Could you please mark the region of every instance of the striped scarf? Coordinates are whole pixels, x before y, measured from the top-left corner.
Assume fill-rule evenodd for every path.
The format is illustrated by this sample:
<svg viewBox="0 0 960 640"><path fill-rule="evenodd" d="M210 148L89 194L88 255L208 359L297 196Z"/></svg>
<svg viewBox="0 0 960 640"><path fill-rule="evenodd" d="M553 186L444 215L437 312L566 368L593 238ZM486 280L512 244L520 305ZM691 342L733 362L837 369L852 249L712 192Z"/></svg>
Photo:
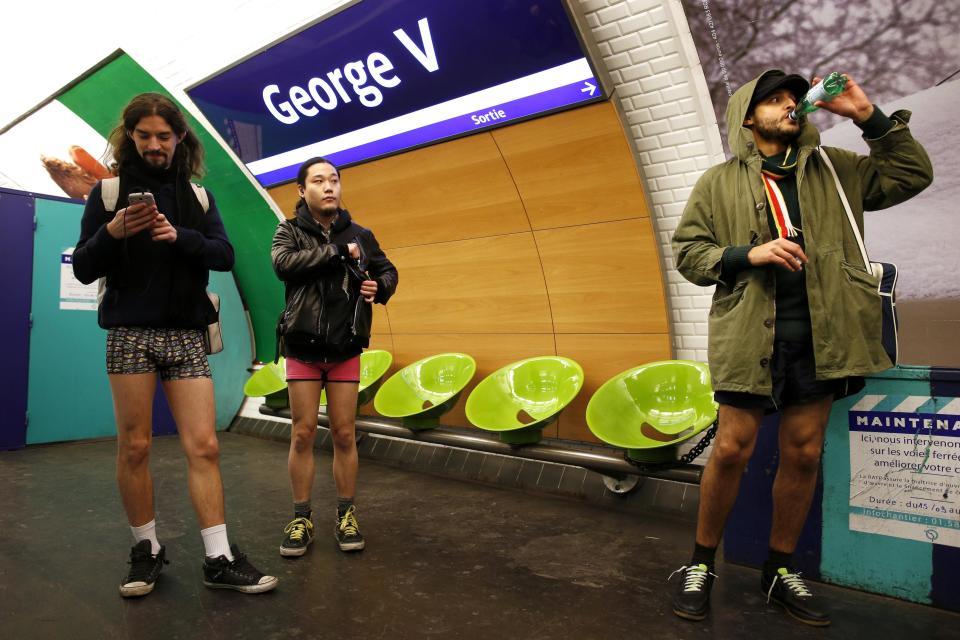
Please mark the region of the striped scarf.
<svg viewBox="0 0 960 640"><path fill-rule="evenodd" d="M782 160L777 156L763 159L761 174L766 195L770 214L773 223L771 231L776 231L776 237L787 238L796 238L801 230L793 225L790 214L793 207L787 206L792 204L798 209L794 213L799 219L798 202L790 202L796 200L795 181L790 191L786 195L778 183L785 178L794 175L797 167L797 152L791 145L783 154Z"/></svg>

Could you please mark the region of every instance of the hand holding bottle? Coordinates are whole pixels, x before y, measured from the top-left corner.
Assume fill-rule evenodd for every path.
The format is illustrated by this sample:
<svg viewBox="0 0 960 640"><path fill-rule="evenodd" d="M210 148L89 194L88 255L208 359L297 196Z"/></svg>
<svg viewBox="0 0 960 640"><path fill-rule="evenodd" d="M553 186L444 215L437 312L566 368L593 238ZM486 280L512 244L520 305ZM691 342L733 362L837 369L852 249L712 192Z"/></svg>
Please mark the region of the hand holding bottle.
<svg viewBox="0 0 960 640"><path fill-rule="evenodd" d="M812 104L818 107L841 116L850 118L859 124L865 121L873 114L873 105L860 86L850 75L844 74L846 81L842 92L829 101L818 100ZM814 76L812 84L816 85L822 79L818 76Z"/></svg>

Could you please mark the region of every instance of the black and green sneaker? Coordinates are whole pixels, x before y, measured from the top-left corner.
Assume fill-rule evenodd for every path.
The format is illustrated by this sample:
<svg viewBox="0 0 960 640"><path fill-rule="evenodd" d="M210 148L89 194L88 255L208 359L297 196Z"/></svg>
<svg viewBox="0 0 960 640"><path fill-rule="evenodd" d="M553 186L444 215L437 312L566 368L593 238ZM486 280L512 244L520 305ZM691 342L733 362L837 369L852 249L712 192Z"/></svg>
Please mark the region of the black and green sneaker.
<svg viewBox="0 0 960 640"><path fill-rule="evenodd" d="M335 533L336 540L341 551L358 551L363 549L365 545L364 537L360 534L355 512L355 506L351 504L343 514L338 512Z"/></svg>
<svg viewBox="0 0 960 640"><path fill-rule="evenodd" d="M681 618L698 621L705 618L709 610L709 601L711 588L716 575L710 571L708 566L704 564L696 564L697 565L684 566L673 572L668 580L672 579L674 575L679 574L679 578L672 591L672 604L674 613Z"/></svg>
<svg viewBox="0 0 960 640"><path fill-rule="evenodd" d="M129 563L130 567L127 576L119 588L122 597L134 597L146 595L152 591L164 564L170 564L165 558L165 547L161 546L157 555L152 555L152 545L150 540L140 540L131 550Z"/></svg>
<svg viewBox="0 0 960 640"><path fill-rule="evenodd" d="M312 540L313 525L310 519L302 516L297 516L284 529L285 536L280 548L280 555L286 557L296 557L304 555Z"/></svg>
<svg viewBox="0 0 960 640"><path fill-rule="evenodd" d="M814 626L826 626L830 624L830 615L818 598L814 596L804 582L799 573L792 572L789 568L780 567L773 575L766 572L761 573L761 589L766 593L768 602L772 601L783 607L789 615L806 624Z"/></svg>

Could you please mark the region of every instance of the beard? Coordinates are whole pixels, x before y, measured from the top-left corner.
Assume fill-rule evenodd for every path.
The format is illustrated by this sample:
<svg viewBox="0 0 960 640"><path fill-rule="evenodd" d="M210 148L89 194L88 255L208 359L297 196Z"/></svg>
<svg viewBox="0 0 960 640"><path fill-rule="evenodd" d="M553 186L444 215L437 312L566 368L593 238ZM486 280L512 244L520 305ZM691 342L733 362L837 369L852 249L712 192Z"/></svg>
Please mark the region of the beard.
<svg viewBox="0 0 960 640"><path fill-rule="evenodd" d="M786 118L782 119L772 119L758 120L753 124L753 129L757 135L766 140L773 142L778 142L788 144L793 142L800 136L800 128L799 123Z"/></svg>
<svg viewBox="0 0 960 640"><path fill-rule="evenodd" d="M144 162L150 167L157 170L167 169L168 163L167 155L161 152L159 153L146 153L143 157Z"/></svg>

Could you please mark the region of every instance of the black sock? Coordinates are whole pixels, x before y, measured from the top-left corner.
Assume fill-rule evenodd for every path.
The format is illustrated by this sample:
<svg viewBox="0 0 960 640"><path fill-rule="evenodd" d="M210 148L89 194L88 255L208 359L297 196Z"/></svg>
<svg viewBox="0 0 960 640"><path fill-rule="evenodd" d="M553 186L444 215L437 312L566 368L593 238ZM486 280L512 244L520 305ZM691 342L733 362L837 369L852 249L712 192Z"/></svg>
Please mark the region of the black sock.
<svg viewBox="0 0 960 640"><path fill-rule="evenodd" d="M709 571L713 571L717 547L707 547L695 542L695 547L691 563L692 566L703 564L707 566Z"/></svg>
<svg viewBox="0 0 960 640"><path fill-rule="evenodd" d="M343 516L350 507L354 505L354 501L353 497L348 498L338 497L338 504L337 508L338 518Z"/></svg>
<svg viewBox="0 0 960 640"><path fill-rule="evenodd" d="M302 517L310 519L312 512L311 504L309 500L304 502L294 502L294 518Z"/></svg>
<svg viewBox="0 0 960 640"><path fill-rule="evenodd" d="M786 568L790 569L792 561L792 553L781 552L769 548L768 558L763 565L763 572L768 575L772 575L776 573L779 568Z"/></svg>

